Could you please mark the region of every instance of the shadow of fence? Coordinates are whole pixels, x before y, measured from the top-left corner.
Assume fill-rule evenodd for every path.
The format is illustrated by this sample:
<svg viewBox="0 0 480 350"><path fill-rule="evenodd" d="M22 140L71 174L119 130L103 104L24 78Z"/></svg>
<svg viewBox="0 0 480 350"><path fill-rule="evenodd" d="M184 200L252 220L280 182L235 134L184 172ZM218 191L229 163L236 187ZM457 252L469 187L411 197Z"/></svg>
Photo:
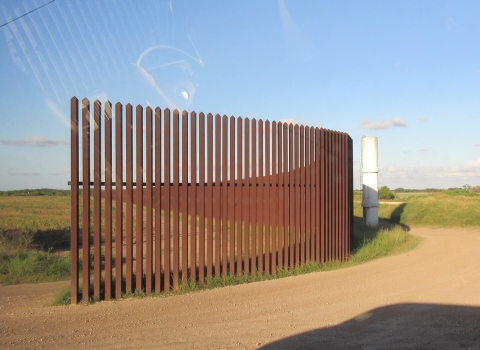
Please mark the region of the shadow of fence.
<svg viewBox="0 0 480 350"><path fill-rule="evenodd" d="M374 309L342 323L336 326L317 329L282 339L264 346L260 349L418 349L480 349L480 308L466 306L406 303L386 306Z"/></svg>

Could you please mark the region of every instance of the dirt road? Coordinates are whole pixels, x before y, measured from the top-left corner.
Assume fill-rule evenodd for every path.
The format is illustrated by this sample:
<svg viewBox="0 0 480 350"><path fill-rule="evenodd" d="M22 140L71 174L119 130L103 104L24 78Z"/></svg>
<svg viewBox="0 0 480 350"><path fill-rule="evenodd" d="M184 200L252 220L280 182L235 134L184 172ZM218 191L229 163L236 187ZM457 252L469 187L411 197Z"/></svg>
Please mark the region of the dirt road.
<svg viewBox="0 0 480 350"><path fill-rule="evenodd" d="M166 298L126 300L115 302L102 302L87 306L47 307L54 295L65 283L57 283L0 287L0 348L20 348L31 349L71 348L82 349L103 348L236 349L320 348L363 349L409 348L420 349L452 349L463 348L480 349L480 229L416 229L411 232L425 239L416 250L351 268L226 288Z"/></svg>

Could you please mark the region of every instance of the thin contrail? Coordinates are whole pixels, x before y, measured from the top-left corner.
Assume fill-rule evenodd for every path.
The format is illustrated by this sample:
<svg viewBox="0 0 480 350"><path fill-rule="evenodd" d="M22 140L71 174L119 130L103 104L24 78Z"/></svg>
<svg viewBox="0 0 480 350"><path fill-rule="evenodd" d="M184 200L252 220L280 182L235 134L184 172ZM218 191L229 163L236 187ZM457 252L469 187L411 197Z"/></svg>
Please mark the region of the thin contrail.
<svg viewBox="0 0 480 350"><path fill-rule="evenodd" d="M51 0L51 1L30 11L24 14L9 21L1 25L0 24L0 28L13 22L35 11L39 10L39 9L48 5L57 0Z"/></svg>

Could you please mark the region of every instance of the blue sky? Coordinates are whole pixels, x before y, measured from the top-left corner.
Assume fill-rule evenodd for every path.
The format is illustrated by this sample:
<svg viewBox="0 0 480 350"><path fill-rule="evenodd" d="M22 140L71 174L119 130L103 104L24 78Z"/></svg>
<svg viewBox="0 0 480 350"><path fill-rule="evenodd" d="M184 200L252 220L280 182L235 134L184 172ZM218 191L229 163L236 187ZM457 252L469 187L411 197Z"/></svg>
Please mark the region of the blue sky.
<svg viewBox="0 0 480 350"><path fill-rule="evenodd" d="M379 141L379 185L394 188L446 188L480 183L480 1L286 1L135 1L25 0L21 1L5 0L0 3L0 109L0 190L47 187L66 188L70 175L69 99L73 96L127 103L168 107L269 120L285 120L347 132L354 140L354 187L360 188L361 136L377 136Z"/></svg>

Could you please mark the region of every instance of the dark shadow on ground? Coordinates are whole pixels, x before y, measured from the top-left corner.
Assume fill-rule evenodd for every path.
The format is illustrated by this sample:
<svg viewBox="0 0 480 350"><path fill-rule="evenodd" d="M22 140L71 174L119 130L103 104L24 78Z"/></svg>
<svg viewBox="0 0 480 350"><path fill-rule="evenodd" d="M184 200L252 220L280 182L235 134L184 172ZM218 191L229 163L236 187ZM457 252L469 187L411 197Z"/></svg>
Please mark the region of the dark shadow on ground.
<svg viewBox="0 0 480 350"><path fill-rule="evenodd" d="M403 203L395 208L392 213L390 219L393 222L403 227L405 231L409 231L410 229L411 228L406 225L401 223L401 217L407 204L408 203Z"/></svg>
<svg viewBox="0 0 480 350"><path fill-rule="evenodd" d="M480 307L428 304L397 304L374 309L336 326L318 329L296 335L265 345L260 349L480 349Z"/></svg>
<svg viewBox="0 0 480 350"><path fill-rule="evenodd" d="M40 250L47 251L63 251L70 250L70 227L66 227L61 229L39 230L33 235L33 243L34 247Z"/></svg>

